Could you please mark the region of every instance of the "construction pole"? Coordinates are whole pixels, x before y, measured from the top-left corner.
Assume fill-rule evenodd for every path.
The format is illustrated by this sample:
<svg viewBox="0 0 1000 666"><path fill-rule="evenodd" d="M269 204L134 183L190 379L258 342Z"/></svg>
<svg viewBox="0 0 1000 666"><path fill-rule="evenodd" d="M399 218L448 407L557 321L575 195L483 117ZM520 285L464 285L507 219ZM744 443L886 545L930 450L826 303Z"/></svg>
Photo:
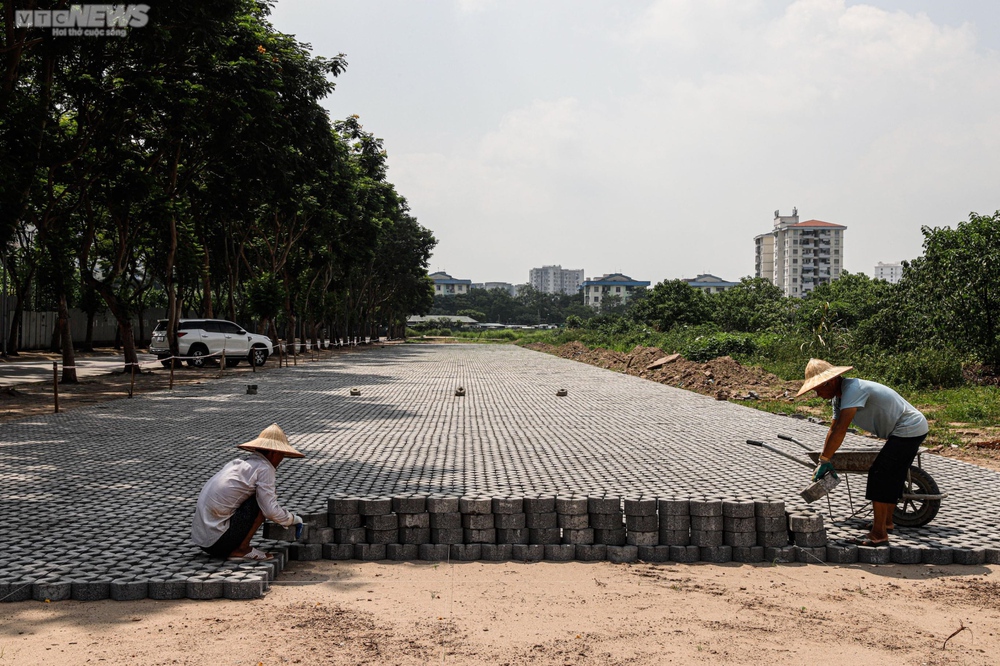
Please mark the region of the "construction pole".
<svg viewBox="0 0 1000 666"><path fill-rule="evenodd" d="M54 413L59 413L58 381L58 362L53 360L53 378L54 400Z"/></svg>
<svg viewBox="0 0 1000 666"><path fill-rule="evenodd" d="M174 378L174 369L176 361L172 355L170 358L170 369L169 386L169 390L173 390Z"/></svg>
<svg viewBox="0 0 1000 666"><path fill-rule="evenodd" d="M131 374L129 392L128 396L130 400L133 397L135 381L136 368L136 364L130 362L130 376Z"/></svg>

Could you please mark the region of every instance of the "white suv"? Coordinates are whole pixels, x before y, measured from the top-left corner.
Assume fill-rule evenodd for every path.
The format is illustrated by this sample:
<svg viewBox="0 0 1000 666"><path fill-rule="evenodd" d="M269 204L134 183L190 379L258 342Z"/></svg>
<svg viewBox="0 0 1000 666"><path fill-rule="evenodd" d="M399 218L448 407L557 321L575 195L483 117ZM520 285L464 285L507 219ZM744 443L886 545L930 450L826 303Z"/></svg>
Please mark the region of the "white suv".
<svg viewBox="0 0 1000 666"><path fill-rule="evenodd" d="M257 366L263 366L273 351L272 343L267 336L251 333L234 323L226 320L206 319L179 319L177 332L179 356L186 357L188 365L201 368L211 358L219 359L225 349L226 365L230 367L235 366L245 359ZM169 367L170 350L167 340L167 320L160 320L153 331L149 351L157 356L165 367Z"/></svg>

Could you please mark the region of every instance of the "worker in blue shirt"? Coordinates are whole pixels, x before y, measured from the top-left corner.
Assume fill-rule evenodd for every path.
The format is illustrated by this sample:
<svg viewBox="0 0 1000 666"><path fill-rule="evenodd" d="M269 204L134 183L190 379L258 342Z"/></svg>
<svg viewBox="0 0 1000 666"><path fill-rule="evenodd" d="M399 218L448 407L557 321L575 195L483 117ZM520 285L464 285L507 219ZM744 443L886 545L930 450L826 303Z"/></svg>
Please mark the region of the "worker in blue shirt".
<svg viewBox="0 0 1000 666"><path fill-rule="evenodd" d="M813 389L818 396L832 401L833 418L818 465L813 475L814 482L831 473L836 474L831 458L843 442L848 428L852 424L886 441L868 473L866 498L873 502L874 519L868 534L856 543L867 546L887 546L893 525L893 514L896 504L902 497L908 471L929 429L925 416L890 388L875 382L841 376L854 368L850 366L834 366L822 359L810 359L805 371L805 380L796 398Z"/></svg>

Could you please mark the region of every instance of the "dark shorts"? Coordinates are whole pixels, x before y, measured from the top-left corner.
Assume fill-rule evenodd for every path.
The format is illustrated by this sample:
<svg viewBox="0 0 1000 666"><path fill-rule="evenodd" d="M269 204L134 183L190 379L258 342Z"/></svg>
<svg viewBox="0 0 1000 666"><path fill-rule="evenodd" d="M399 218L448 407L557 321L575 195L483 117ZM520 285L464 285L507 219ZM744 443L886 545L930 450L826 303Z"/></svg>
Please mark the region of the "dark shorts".
<svg viewBox="0 0 1000 666"><path fill-rule="evenodd" d="M915 437L902 437L890 436L878 455L868 473L866 492L866 499L877 502L896 504L902 497L908 471L926 435Z"/></svg>
<svg viewBox="0 0 1000 666"><path fill-rule="evenodd" d="M231 517L228 529L212 546L202 547L204 551L215 557L226 558L241 544L253 527L260 513L260 509L254 493L239 506Z"/></svg>

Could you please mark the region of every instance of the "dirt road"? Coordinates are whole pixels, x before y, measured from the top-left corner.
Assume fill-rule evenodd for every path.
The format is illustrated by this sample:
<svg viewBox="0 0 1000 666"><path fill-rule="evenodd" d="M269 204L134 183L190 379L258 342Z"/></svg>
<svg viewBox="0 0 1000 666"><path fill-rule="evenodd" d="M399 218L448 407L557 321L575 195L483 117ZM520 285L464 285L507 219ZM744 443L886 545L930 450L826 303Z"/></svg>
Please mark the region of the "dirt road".
<svg viewBox="0 0 1000 666"><path fill-rule="evenodd" d="M20 603L0 606L0 664L428 664L660 664L664 663L789 664L996 664L1000 648L1000 567L757 565L613 565L606 563L338 563L324 561L292 563L265 598L249 602L178 602Z"/></svg>

